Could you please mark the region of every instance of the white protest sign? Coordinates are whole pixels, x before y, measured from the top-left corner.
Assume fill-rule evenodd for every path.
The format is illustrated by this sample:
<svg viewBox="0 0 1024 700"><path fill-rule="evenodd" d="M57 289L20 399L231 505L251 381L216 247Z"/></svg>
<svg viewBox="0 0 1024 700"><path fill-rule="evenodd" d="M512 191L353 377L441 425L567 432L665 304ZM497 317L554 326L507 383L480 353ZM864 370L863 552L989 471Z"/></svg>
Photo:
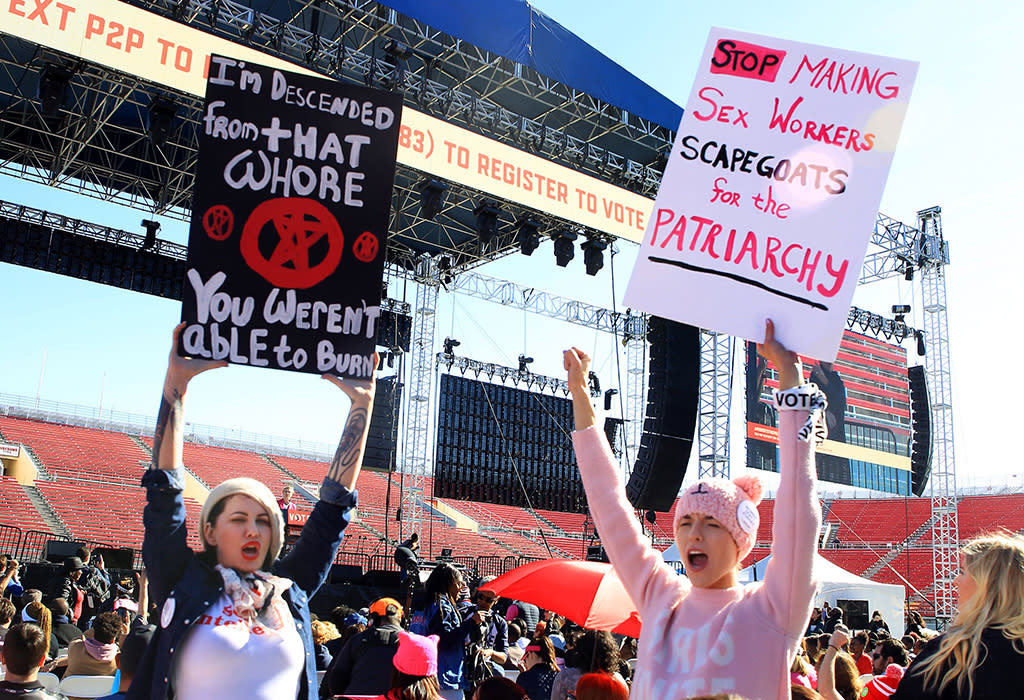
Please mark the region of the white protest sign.
<svg viewBox="0 0 1024 700"><path fill-rule="evenodd" d="M710 33L625 298L628 306L671 319L761 342L766 318L774 319L779 339L794 351L828 361L835 358L917 70L917 63L715 28Z"/></svg>

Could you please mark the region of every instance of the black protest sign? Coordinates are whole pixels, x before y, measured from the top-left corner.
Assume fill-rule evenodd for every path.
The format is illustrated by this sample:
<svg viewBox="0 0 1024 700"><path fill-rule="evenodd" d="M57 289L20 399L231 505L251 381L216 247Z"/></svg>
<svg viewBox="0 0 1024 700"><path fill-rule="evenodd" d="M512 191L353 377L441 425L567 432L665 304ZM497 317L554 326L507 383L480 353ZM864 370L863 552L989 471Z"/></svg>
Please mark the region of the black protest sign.
<svg viewBox="0 0 1024 700"><path fill-rule="evenodd" d="M182 320L187 323L178 351L182 355L310 373L332 373L356 378L371 376L375 342L402 103L400 95L213 56L202 115L186 278L183 287Z"/></svg>

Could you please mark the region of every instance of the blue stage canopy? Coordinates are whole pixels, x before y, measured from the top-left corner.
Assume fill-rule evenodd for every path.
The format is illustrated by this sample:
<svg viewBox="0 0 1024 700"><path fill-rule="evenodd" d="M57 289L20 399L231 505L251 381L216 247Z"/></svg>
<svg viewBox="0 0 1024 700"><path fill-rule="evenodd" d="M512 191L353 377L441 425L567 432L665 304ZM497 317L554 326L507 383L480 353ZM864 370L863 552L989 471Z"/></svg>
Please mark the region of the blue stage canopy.
<svg viewBox="0 0 1024 700"><path fill-rule="evenodd" d="M496 54L528 66L542 74L671 130L677 130L682 114L682 108L523 0L432 0L379 0L382 4L434 28Z"/></svg>

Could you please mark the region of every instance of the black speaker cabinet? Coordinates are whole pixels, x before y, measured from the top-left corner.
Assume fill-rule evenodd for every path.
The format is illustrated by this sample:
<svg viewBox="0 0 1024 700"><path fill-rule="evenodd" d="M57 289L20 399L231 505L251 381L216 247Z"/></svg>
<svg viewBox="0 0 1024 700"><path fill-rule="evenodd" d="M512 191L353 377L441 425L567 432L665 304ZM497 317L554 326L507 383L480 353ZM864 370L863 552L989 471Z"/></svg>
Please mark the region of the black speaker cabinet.
<svg viewBox="0 0 1024 700"><path fill-rule="evenodd" d="M684 479L695 432L699 398L700 362L700 344L699 329L652 316L649 321L650 363L648 378L648 399L645 412L644 429L634 467L627 486L627 496L632 505L639 509L668 512Z"/></svg>

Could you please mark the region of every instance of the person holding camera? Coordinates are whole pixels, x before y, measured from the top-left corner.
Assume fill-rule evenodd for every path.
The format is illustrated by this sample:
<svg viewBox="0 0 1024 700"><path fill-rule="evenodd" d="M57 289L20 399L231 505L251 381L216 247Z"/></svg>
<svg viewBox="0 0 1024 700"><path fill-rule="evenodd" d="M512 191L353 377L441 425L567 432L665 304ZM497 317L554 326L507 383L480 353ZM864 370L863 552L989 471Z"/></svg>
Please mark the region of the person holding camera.
<svg viewBox="0 0 1024 700"><path fill-rule="evenodd" d="M481 681L494 675L502 675L502 666L507 662L508 632L507 621L500 615L495 614L494 606L498 598L497 594L488 587L495 577L485 577L479 584L474 596L474 605L465 611L467 620L475 615L480 618L480 622L469 630L469 643L466 648L466 676L469 693Z"/></svg>
<svg viewBox="0 0 1024 700"><path fill-rule="evenodd" d="M20 567L19 562L10 555L0 555L0 597L14 598L22 595L24 591L19 579L19 575Z"/></svg>

